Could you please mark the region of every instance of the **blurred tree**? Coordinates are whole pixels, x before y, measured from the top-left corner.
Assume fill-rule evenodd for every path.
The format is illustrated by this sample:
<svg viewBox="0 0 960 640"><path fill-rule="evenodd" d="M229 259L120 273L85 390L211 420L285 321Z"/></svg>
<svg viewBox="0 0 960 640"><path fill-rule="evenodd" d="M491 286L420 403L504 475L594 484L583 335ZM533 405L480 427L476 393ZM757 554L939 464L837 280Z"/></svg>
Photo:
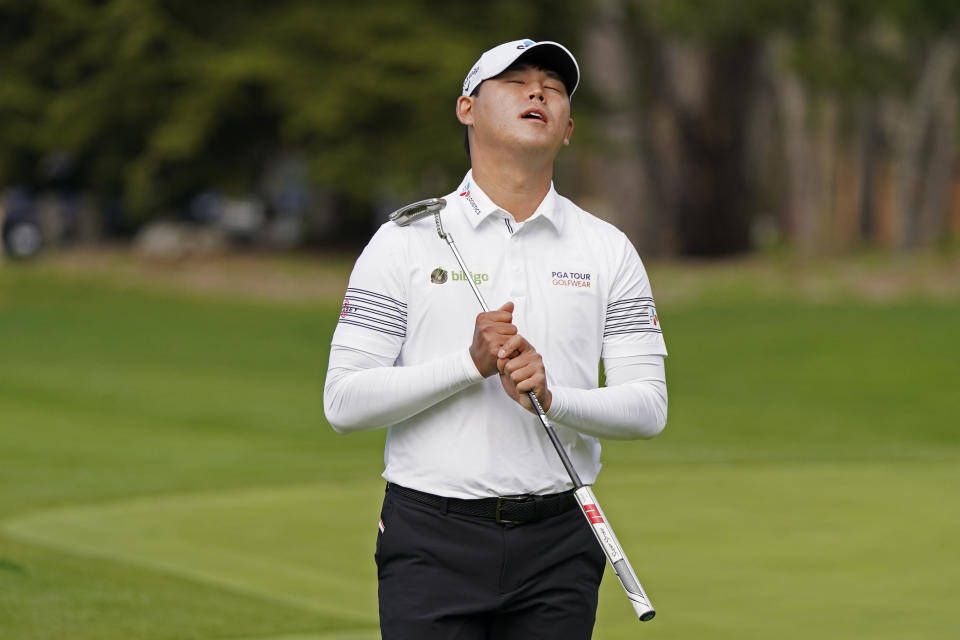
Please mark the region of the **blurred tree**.
<svg viewBox="0 0 960 640"><path fill-rule="evenodd" d="M758 152L756 121L761 106L763 37L772 25L789 21L801 3L748 0L744 2L652 2L632 0L600 0L586 28L587 62L593 76L602 86L600 135L611 154L600 161L594 180L604 191L632 199L631 208L641 214L617 218L617 222L646 254L719 255L742 252L751 248L751 224L761 198L761 176L754 169Z"/></svg>
<svg viewBox="0 0 960 640"><path fill-rule="evenodd" d="M957 75L960 5L949 2L906 2L902 0L885 0L878 2L818 2L803 20L781 29L768 50L786 137L792 140L784 157L788 168L787 227L799 249L808 253L844 249L863 241L903 249L932 244L945 230L946 212L950 209L956 161Z"/></svg>
<svg viewBox="0 0 960 640"><path fill-rule="evenodd" d="M120 200L128 216L140 221L178 207L203 189L240 196L257 190L276 158L304 158L312 184L345 229L363 237L381 212L406 200L446 192L468 166L453 108L463 74L481 50L518 37L562 40L576 50L586 73L574 104L577 143L560 157L563 190L624 229L645 254L726 255L784 241L806 253L844 250L863 242L899 248L930 245L944 234L955 193L960 4L952 0L619 0L458 3L439 0L324 0L207 0L0 0L0 185L44 183L51 158L69 158L74 182L98 194L104 204Z"/></svg>
<svg viewBox="0 0 960 640"><path fill-rule="evenodd" d="M429 0L356 3L344 0L209 1L163 0L0 0L0 140L0 182L35 183L35 169L46 154L66 151L74 156L80 180L105 198L118 193L130 213L139 218L158 215L201 189L212 188L229 193L249 193L270 159L295 149L306 157L316 186L335 195L345 211L369 212L378 203L446 191L467 167L453 106L464 74L479 52L500 41L522 37L565 36L561 24L576 25L577 2L488 2L482 12L472 5ZM541 16L547 9L557 22L545 26Z"/></svg>
<svg viewBox="0 0 960 640"><path fill-rule="evenodd" d="M593 75L603 85L599 132L613 155L586 164L603 190L631 200L640 215L617 220L646 252L715 255L738 253L780 236L806 254L848 248L863 239L899 247L928 245L944 233L956 163L957 33L960 4L943 0L916 3L909 0L671 0L598 0L585 28L586 56Z"/></svg>

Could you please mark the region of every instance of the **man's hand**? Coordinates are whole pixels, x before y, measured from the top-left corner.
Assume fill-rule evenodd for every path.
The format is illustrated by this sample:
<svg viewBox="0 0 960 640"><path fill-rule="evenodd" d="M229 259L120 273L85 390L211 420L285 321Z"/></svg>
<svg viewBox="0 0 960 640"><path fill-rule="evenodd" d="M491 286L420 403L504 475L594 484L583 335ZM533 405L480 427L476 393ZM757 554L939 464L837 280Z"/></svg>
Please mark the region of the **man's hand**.
<svg viewBox="0 0 960 640"><path fill-rule="evenodd" d="M473 340L469 352L477 369L484 377L488 377L499 372L497 361L498 355L506 341L517 334L517 328L512 323L512 314L514 307L513 302L506 302L503 306L496 310L479 314L476 318Z"/></svg>
<svg viewBox="0 0 960 640"><path fill-rule="evenodd" d="M526 409L535 413L532 403L527 394L530 390L534 392L544 411L548 411L552 401L552 395L547 386L545 370L541 356L521 335L515 335L506 340L498 353L497 368L500 372L501 384L508 395Z"/></svg>

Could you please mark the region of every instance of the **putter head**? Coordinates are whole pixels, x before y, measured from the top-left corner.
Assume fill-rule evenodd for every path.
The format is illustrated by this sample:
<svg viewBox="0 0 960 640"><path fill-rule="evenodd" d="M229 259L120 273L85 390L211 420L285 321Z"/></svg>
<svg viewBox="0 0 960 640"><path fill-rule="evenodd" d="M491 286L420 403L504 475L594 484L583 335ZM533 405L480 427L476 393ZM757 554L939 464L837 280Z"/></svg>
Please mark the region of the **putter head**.
<svg viewBox="0 0 960 640"><path fill-rule="evenodd" d="M388 216L388 219L401 226L407 226L413 222L427 216L432 215L442 210L446 205L445 199L441 198L431 198L407 205L395 211Z"/></svg>

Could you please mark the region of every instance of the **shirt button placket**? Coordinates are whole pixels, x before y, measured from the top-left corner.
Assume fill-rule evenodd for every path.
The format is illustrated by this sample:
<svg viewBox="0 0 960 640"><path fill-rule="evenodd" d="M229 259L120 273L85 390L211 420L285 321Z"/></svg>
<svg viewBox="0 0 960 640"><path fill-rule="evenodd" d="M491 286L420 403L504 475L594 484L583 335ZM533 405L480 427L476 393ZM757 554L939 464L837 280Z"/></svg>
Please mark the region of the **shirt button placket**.
<svg viewBox="0 0 960 640"><path fill-rule="evenodd" d="M514 224L514 232L510 239L510 260L512 267L512 280L510 290L511 300L515 303L514 322L522 332L526 317L526 299L527 295L526 264L523 236L516 224Z"/></svg>

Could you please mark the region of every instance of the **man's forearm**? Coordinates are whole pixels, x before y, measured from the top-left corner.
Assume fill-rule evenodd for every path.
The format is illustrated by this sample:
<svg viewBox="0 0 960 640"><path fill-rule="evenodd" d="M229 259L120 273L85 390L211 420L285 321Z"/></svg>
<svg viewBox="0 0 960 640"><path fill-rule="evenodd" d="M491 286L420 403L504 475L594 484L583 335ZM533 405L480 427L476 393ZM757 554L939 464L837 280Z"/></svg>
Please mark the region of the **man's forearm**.
<svg viewBox="0 0 960 640"><path fill-rule="evenodd" d="M418 365L398 367L386 359L372 354L344 347L335 346L331 349L330 362L324 389L324 410L328 421L337 432L344 433L373 429L396 423L412 416L483 379L466 349L437 360Z"/></svg>
<svg viewBox="0 0 960 640"><path fill-rule="evenodd" d="M667 393L662 356L653 356L641 358L620 358L606 361L607 387L592 389L583 389L551 386L553 400L548 416L557 423L577 431L600 438L623 439L652 438L663 430L667 417Z"/></svg>

